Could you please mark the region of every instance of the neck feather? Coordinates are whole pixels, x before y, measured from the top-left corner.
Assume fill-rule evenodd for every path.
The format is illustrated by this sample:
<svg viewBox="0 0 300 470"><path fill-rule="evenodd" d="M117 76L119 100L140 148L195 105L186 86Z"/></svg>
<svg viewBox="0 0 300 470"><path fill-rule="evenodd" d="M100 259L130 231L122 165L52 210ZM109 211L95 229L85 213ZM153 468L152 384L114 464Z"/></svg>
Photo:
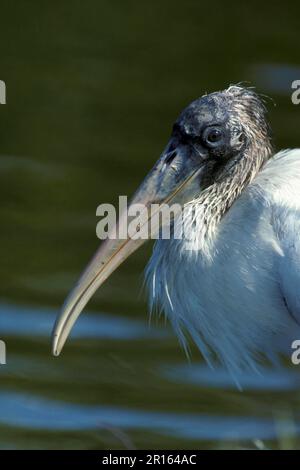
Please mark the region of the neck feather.
<svg viewBox="0 0 300 470"><path fill-rule="evenodd" d="M272 154L272 149L271 145L266 145L261 148L253 147L247 148L244 153L239 155L226 166L216 177L214 183L201 192L199 196L189 203L193 214L193 221L196 218L201 225L201 237L202 243L206 243L212 240L219 224L222 218L247 186L251 183L262 167Z"/></svg>

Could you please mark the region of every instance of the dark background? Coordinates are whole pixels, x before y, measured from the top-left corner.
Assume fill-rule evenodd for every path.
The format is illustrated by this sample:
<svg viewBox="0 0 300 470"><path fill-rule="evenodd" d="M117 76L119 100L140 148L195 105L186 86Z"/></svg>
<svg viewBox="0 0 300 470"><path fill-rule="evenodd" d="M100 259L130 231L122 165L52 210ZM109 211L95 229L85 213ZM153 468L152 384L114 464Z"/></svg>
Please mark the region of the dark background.
<svg viewBox="0 0 300 470"><path fill-rule="evenodd" d="M196 350L190 367L172 332L158 321L148 330L146 297L141 292L143 270L151 249L150 245L134 255L99 291L80 320L61 357L55 360L50 353L50 335L53 321L61 303L99 242L96 237L96 207L103 202L116 203L118 195L131 195L159 155L167 141L173 121L184 106L203 93L222 89L233 83L244 82L270 97L268 105L277 148L300 146L300 107L291 103L291 82L300 78L299 29L299 5L295 2L185 1L130 1L104 0L37 2L1 2L0 53L0 77L7 85L7 104L0 106L0 253L0 337L7 343L7 365L0 367L0 448L200 448L249 447L293 448L299 445L297 420L300 408L298 371L267 372L264 380L244 376L245 391L241 394L223 371L209 373Z"/></svg>

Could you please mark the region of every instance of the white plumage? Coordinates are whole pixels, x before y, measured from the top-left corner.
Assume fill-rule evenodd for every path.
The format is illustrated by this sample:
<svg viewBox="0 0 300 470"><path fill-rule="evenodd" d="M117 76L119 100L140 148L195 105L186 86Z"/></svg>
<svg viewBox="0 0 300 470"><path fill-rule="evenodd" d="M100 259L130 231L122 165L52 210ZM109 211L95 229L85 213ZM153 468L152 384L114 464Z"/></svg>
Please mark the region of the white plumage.
<svg viewBox="0 0 300 470"><path fill-rule="evenodd" d="M186 249L186 243L190 244L191 240L158 240L147 268L147 275L152 304L157 304L166 314L186 349L185 332L189 333L208 362L212 364L216 355L233 373L244 367L256 368L263 352L274 362L283 345L286 353L291 353L291 341L300 337L299 325L300 311L300 149L279 152L272 157L222 218L210 237L202 237L206 227L196 226L190 238L195 242L195 250ZM203 206L194 201L193 205L199 221Z"/></svg>

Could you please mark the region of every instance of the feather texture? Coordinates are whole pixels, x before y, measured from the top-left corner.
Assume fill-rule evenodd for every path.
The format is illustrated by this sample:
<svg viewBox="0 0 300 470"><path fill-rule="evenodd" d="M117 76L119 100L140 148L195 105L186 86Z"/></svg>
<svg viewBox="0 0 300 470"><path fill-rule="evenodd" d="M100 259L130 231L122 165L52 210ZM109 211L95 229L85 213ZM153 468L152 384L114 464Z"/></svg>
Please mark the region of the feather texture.
<svg viewBox="0 0 300 470"><path fill-rule="evenodd" d="M279 152L270 159L236 198L223 216L207 219L207 213L210 202L202 196L199 200L195 199L188 204L189 210L185 211L185 223L189 224L189 239L157 240L146 272L146 276L149 286L151 309L155 306L164 311L183 345L187 351L187 336L192 338L209 364L213 365L218 359L234 374L245 368L258 370L261 359L266 356L274 362L282 348L283 338L288 353L292 339L300 338L298 321L300 321L300 245L299 241L300 219L300 149Z"/></svg>

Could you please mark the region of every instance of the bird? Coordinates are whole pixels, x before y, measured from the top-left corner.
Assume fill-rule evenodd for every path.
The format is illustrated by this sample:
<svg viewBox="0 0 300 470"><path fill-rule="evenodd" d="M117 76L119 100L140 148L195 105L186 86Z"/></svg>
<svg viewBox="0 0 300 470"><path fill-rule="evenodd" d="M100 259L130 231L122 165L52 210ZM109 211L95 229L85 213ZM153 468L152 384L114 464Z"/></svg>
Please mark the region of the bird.
<svg viewBox="0 0 300 470"><path fill-rule="evenodd" d="M282 354L289 354L293 340L300 337L300 149L289 149L275 152L265 99L252 87L231 85L226 89L201 96L190 104L180 113L173 126L170 138L160 157L132 198L131 204L158 205L176 203L183 209L185 236L175 238L176 213L170 223L172 229L170 239L157 237L145 274L149 293L150 308L164 312L174 329L182 346L189 355L189 342L194 342L209 365L220 363L234 376L245 370L258 372L265 361L274 365L280 363ZM52 344L53 355L59 355L75 321L93 294L123 261L144 243L145 239L128 237L124 239L108 239L103 242L68 297L55 323ZM117 227L123 226L127 215L121 214Z"/></svg>

